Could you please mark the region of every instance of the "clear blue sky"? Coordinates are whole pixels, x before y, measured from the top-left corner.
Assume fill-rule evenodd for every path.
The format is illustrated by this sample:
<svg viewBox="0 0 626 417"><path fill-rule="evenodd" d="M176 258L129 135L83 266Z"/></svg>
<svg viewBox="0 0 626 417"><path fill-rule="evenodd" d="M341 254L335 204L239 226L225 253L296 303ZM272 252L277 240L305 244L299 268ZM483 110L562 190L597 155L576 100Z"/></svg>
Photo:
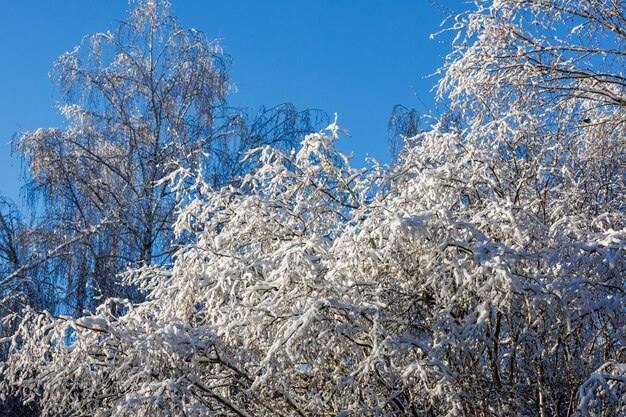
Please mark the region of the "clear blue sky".
<svg viewBox="0 0 626 417"><path fill-rule="evenodd" d="M219 38L225 51L233 57L233 80L239 90L229 98L232 104L255 109L262 105L270 106L290 101L300 108L316 108L339 113L339 124L350 131L352 137L341 140L340 147L343 152L354 154L355 165L363 165L366 154L384 162L388 160L386 133L388 118L395 103L413 107L424 113L434 107L431 89L435 78L424 78L440 67L448 50L441 41L428 39L430 34L437 31L444 15L427 0L334 0L298 1L172 0L173 12L184 26L203 31L211 38ZM48 74L56 58L79 43L83 36L108 29L113 21L123 19L129 6L127 0L1 0L0 6L0 193L18 201L22 164L16 155L11 156L10 142L15 132L45 127L62 126L62 119L56 112L54 94ZM439 1L448 6L454 3L459 8L457 1Z"/></svg>

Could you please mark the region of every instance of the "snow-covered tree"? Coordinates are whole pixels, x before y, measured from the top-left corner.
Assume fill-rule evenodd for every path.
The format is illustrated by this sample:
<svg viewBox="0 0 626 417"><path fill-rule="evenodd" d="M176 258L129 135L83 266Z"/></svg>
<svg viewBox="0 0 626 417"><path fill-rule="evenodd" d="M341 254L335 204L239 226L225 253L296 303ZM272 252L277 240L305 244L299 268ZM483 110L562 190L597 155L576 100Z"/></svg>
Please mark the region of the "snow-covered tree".
<svg viewBox="0 0 626 417"><path fill-rule="evenodd" d="M559 217L560 213L548 210L551 189L556 185L572 184L566 186L571 191L570 202L581 209L583 216L590 210L597 215L610 210L624 211L626 150L626 59L625 4L620 1L593 0L589 1L565 0L526 1L522 0L482 1L476 2L476 10L457 16L453 29L458 32L454 44L454 51L448 58L439 87L439 93L450 100L454 109L464 114L471 130L496 151L497 157L511 162L512 176L500 179L504 187L513 191L512 198L530 183L535 194L544 196L539 202L544 208L542 215Z"/></svg>
<svg viewBox="0 0 626 417"><path fill-rule="evenodd" d="M265 143L292 147L317 121L315 112L298 112L292 105L283 105L262 111L250 118L240 110L227 107L226 96L231 87L229 79L230 58L201 32L183 28L171 14L167 0L136 0L125 21L117 23L110 31L88 36L72 51L62 55L55 64L51 74L60 94L60 110L67 120L65 128L38 129L18 136L17 146L27 160L27 173L32 180L29 186L37 212L43 211L42 226L49 231L48 241L63 244L90 228L99 227L98 232L76 241L68 255L56 257L49 262L59 285L69 294L64 300L65 307L78 313L93 306L90 300L93 295L133 297L133 292L124 290L115 283L114 276L127 267L169 262L171 252L173 212L177 202L167 184L159 181L180 166L195 169L202 167L214 185L225 185L250 167L240 164L241 153Z"/></svg>
<svg viewBox="0 0 626 417"><path fill-rule="evenodd" d="M441 91L449 91L454 111L464 111L466 130L456 131L453 124L438 125L409 139L394 165L357 169L334 147L341 130L335 121L324 131L306 136L297 151L261 147L248 154L256 168L228 186L216 187L207 172L183 165L163 178L180 200L173 231L187 242L176 250L171 266L146 265L126 272L125 280L146 294L144 303L109 297L94 314L72 319L30 309L15 334L4 340L11 354L1 370L3 391L39 403L45 415L126 415L339 416L384 415L443 416L618 416L626 414L626 218L623 205L625 168L620 104L595 92L590 96L546 90L541 78L561 69L559 61L552 72L537 63L535 53L520 53L529 63L507 63L510 43L531 24L580 25L567 19L573 1L500 1L478 3L477 10L458 17L459 48L446 67ZM588 2L588 12L609 17L613 2ZM580 108L602 121L572 125ZM608 84L599 87L619 96L621 90ZM546 36L527 45L555 40ZM552 112L559 110L563 126Z"/></svg>
<svg viewBox="0 0 626 417"><path fill-rule="evenodd" d="M299 152L285 153L268 148L261 149L261 167L234 186L214 190L199 174L182 169L175 180L196 183L194 198L180 210L175 232L193 236L193 243L179 249L172 268L147 267L129 272L126 278L147 293L147 301L137 305L111 298L92 316L74 319L32 311L10 342L14 353L3 369L6 388L43 403L44 413L107 415L206 415L212 412L234 415L544 415L552 414L611 415L624 411L624 368L619 359L624 350L624 290L626 235L618 212L589 224L568 218L548 228L528 200L515 203L497 191L495 179L506 167L490 167L488 154L458 134L433 131L418 137L391 172L377 166L367 171L352 168L347 159L333 148L338 129L334 123L327 134L308 135Z"/></svg>

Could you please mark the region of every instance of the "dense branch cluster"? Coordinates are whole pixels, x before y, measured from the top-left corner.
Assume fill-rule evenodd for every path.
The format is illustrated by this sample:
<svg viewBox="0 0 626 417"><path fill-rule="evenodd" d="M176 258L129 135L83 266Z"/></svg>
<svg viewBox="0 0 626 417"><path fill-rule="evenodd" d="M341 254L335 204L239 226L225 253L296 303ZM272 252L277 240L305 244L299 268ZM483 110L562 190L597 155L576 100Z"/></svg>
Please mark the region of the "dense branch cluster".
<svg viewBox="0 0 626 417"><path fill-rule="evenodd" d="M397 415L426 416L618 416L626 414L626 256L624 89L620 80L624 49L623 4L616 2L533 1L502 0L478 3L475 11L456 17L456 49L446 65L440 92L449 94L462 122L437 124L407 139L394 164L356 168L334 147L342 131L336 120L323 131L307 135L293 151L265 145L249 151L242 163L255 161L251 169L227 185L216 184L207 168L181 164L154 184L177 196L176 217L171 230L179 242L170 264L133 267L120 277L146 297L142 303L110 297L92 313L78 318L25 309L13 335L3 340L10 354L0 370L2 390L40 404L43 415L133 416L138 415L326 416Z"/></svg>
<svg viewBox="0 0 626 417"><path fill-rule="evenodd" d="M214 190L195 173L196 198L180 210L175 231L193 235L193 242L179 249L172 268L146 268L130 272L127 279L146 291L148 300L140 305L110 298L95 315L73 320L30 312L13 340L15 352L8 362L4 377L24 394L37 395L43 382L44 412L80 415L83 409L98 410L102 415L171 414L207 415L211 410L236 415L426 414L431 415L530 413L538 407L561 413L624 412L624 400L624 289L626 238L622 213L582 216L578 207L554 190L552 210L559 210L564 220L549 224L543 221L524 192L517 203L499 189L498 178L505 176L507 166L492 166L485 150L458 134L433 131L416 138L395 169L356 170L334 148L336 125L329 132L307 136L296 154L261 148L261 167L236 186ZM189 180L187 170L177 180Z"/></svg>

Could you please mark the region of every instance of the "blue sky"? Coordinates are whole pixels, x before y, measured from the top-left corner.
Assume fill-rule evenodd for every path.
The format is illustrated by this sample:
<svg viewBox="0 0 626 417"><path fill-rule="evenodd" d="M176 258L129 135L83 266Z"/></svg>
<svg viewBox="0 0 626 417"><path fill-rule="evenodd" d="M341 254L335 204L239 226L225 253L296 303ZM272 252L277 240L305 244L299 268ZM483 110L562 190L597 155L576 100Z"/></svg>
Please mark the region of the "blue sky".
<svg viewBox="0 0 626 417"><path fill-rule="evenodd" d="M290 101L300 108L318 108L330 113L339 112L339 125L350 131L351 137L343 139L339 145L342 152L354 154L355 165L362 165L367 154L381 161L388 161L386 130L389 115L395 103L414 107L421 113L436 111L431 89L437 79L425 77L442 65L448 47L440 40L430 40L429 35L438 30L444 15L427 0L338 0L294 1L172 0L173 12L185 27L201 30L211 38L219 38L224 49L233 59L232 77L238 91L230 97L230 103L255 110L262 105L270 106ZM129 6L127 0L18 0L3 0L0 6L0 194L18 200L22 165L18 157L11 154L10 140L16 132L45 127L62 126L63 120L56 112L54 92L48 74L56 58L79 43L83 36L108 29L113 21L123 19Z"/></svg>

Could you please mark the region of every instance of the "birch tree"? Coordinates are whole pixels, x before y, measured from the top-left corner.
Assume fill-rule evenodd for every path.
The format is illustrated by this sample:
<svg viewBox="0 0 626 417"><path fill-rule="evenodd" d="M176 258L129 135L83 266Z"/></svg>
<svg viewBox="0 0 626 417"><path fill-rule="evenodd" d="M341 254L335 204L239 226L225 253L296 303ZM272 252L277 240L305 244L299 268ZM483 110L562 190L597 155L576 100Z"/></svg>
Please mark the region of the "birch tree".
<svg viewBox="0 0 626 417"><path fill-rule="evenodd" d="M291 147L302 132L308 132L321 114L313 112L298 112L292 105L281 105L248 117L242 110L227 107L226 97L232 85L229 79L230 57L201 32L183 28L172 15L168 1L137 0L125 21L116 24L110 31L87 36L74 50L62 55L55 64L51 74L60 95L59 109L67 121L65 128L40 129L22 134L16 144L26 158L28 175L32 178L29 188L35 206L43 209L43 226L50 232L49 240L62 243L73 239L87 229L98 227L99 231L74 242L68 256L59 256L52 260L60 285L66 289L65 308L78 313L95 305L92 300L95 295L137 297L136 291L118 285L113 277L127 267L168 263L171 258L173 237L171 230L177 200L166 183L160 180L177 168L202 169L216 187L222 186L246 171L251 164L240 165L241 154L263 143Z"/></svg>

